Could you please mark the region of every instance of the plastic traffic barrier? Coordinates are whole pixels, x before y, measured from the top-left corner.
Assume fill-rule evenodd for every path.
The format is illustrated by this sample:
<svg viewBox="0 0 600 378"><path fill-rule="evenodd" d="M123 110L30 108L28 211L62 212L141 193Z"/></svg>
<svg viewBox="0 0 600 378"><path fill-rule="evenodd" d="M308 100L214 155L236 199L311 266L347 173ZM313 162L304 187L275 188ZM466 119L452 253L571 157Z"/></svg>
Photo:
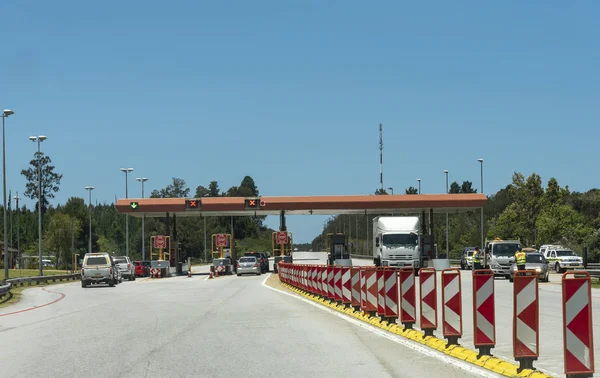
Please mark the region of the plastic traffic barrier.
<svg viewBox="0 0 600 378"><path fill-rule="evenodd" d="M336 266L335 268L334 266L334 300L341 303L342 299L342 282L341 267Z"/></svg>
<svg viewBox="0 0 600 378"><path fill-rule="evenodd" d="M317 292L320 297L323 297L323 266L318 266L317 269L317 275L316 279L317 285Z"/></svg>
<svg viewBox="0 0 600 378"><path fill-rule="evenodd" d="M365 272L366 267L360 267L359 269L360 283L360 310L364 312L366 311L367 291Z"/></svg>
<svg viewBox="0 0 600 378"><path fill-rule="evenodd" d="M328 293L327 295L330 300L334 300L335 297L334 292L334 287L333 283L334 277L334 267L332 266L328 266L327 269L327 279Z"/></svg>
<svg viewBox="0 0 600 378"><path fill-rule="evenodd" d="M538 273L534 270L524 270L515 272L514 276L513 313L513 353L515 360L519 362L520 366L518 372L527 369L533 369L533 361L538 359L539 355L539 310L538 287Z"/></svg>
<svg viewBox="0 0 600 378"><path fill-rule="evenodd" d="M437 285L436 270L433 268L421 268L419 272L420 280L420 299L419 303L420 307L420 327L424 332L425 336L433 336L433 332L437 329Z"/></svg>
<svg viewBox="0 0 600 378"><path fill-rule="evenodd" d="M351 305L355 310L359 310L361 305L361 290L360 271L360 267L350 267L351 285Z"/></svg>
<svg viewBox="0 0 600 378"><path fill-rule="evenodd" d="M366 311L373 315L377 314L377 288L376 267L367 267L364 269L366 288L366 299L364 309Z"/></svg>
<svg viewBox="0 0 600 378"><path fill-rule="evenodd" d="M388 320L393 319L393 323L397 319L399 314L398 293L398 270L395 268L387 268L383 270L384 286L385 289L384 294L385 298L384 299L384 315Z"/></svg>
<svg viewBox="0 0 600 378"><path fill-rule="evenodd" d="M400 322L407 328L411 329L416 321L416 301L415 278L415 274L414 270L411 266L410 268L401 268L399 274L400 289L401 293L400 306Z"/></svg>
<svg viewBox="0 0 600 378"><path fill-rule="evenodd" d="M591 278L588 272L573 271L563 274L562 279L563 314L563 329L564 361L565 373L568 376L585 377L592 377L595 371L594 358L591 289Z"/></svg>
<svg viewBox="0 0 600 378"><path fill-rule="evenodd" d="M473 270L473 305L474 313L473 317L474 323L474 345L479 351L479 357L486 355L491 355L491 350L495 345L496 336L495 323L495 309L494 286L494 274L492 270L487 269Z"/></svg>
<svg viewBox="0 0 600 378"><path fill-rule="evenodd" d="M458 345L458 340L462 335L463 330L462 321L462 290L460 269L450 268L448 269L443 269L441 274L442 294L442 329L443 335L447 340L449 345Z"/></svg>
<svg viewBox="0 0 600 378"><path fill-rule="evenodd" d="M377 293L377 315L383 318L385 317L385 286L384 277L383 273L386 268L382 267L376 267Z"/></svg>
<svg viewBox="0 0 600 378"><path fill-rule="evenodd" d="M351 302L351 293L352 289L351 284L351 276L350 267L346 266L341 267L341 274L342 296L342 303L348 307L350 306Z"/></svg>

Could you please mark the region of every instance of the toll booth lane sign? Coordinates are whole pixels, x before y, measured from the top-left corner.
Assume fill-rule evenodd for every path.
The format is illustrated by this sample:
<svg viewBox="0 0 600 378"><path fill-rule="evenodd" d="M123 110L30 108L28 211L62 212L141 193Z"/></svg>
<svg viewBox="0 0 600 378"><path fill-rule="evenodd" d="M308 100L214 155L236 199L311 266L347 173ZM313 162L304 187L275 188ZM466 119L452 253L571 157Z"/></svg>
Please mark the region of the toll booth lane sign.
<svg viewBox="0 0 600 378"><path fill-rule="evenodd" d="M219 247L226 247L227 245L227 235L225 234L217 234L216 237L216 246Z"/></svg>
<svg viewBox="0 0 600 378"><path fill-rule="evenodd" d="M245 201L245 209L248 210L259 210L262 205L263 207L264 202L259 198L246 198Z"/></svg>
<svg viewBox="0 0 600 378"><path fill-rule="evenodd" d="M276 235L276 240L277 244L288 244L288 236L287 232L278 231Z"/></svg>
<svg viewBox="0 0 600 378"><path fill-rule="evenodd" d="M166 236L162 235L158 235L154 237L154 248L158 249L161 248L166 248Z"/></svg>
<svg viewBox="0 0 600 378"><path fill-rule="evenodd" d="M186 199L185 202L185 210L201 210L201 200L199 199Z"/></svg>
<svg viewBox="0 0 600 378"><path fill-rule="evenodd" d="M139 203L137 202L130 202L130 208L133 210L137 210L139 206Z"/></svg>

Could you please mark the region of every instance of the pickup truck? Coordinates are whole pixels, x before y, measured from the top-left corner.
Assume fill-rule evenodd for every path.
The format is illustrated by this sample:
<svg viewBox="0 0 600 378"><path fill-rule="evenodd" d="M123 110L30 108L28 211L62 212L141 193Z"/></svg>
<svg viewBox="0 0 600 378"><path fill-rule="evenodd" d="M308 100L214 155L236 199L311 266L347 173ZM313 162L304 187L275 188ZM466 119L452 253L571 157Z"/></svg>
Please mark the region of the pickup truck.
<svg viewBox="0 0 600 378"><path fill-rule="evenodd" d="M118 272L113 261L108 253L89 253L85 255L81 271L81 283L83 288L87 288L87 285L102 283L107 283L110 287L114 287L118 282Z"/></svg>
<svg viewBox="0 0 600 378"><path fill-rule="evenodd" d="M128 256L115 256L114 259L116 267L120 273L123 278L132 281L136 278L135 272L135 268Z"/></svg>

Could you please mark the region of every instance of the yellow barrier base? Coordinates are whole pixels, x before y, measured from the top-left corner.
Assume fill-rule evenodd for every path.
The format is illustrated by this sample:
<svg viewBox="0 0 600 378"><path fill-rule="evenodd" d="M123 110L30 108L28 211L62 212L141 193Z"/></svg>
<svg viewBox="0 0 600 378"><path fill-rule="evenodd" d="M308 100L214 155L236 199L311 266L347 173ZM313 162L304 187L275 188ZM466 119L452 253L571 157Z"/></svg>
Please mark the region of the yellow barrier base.
<svg viewBox="0 0 600 378"><path fill-rule="evenodd" d="M419 331L405 328L401 325L385 321L381 321L377 316L372 317L368 314L361 311L357 311L352 308L339 305L337 303L306 292L284 282L279 282L285 287L313 301L337 311L348 315L377 327L419 343L430 348L444 353L448 355L504 376L513 378L552 378L548 375L528 368L517 374L518 365L490 356L484 356L477 358L478 352L460 346L452 345L448 346L446 341L436 337L428 336L424 337L423 333Z"/></svg>

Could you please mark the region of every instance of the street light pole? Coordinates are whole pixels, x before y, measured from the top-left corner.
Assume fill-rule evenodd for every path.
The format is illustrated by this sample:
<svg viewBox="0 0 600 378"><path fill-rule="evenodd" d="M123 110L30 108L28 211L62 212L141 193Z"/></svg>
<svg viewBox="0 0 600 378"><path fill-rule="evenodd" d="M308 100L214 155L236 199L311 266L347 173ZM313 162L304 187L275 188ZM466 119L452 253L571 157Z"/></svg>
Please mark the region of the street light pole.
<svg viewBox="0 0 600 378"><path fill-rule="evenodd" d="M481 207L480 219L481 225L480 223L481 237L481 244L480 248L485 248L484 243L484 209L485 208ZM484 194L483 177L483 159L481 158L477 160L480 164L481 184L481 194ZM484 267L487 267L487 254L484 253Z"/></svg>
<svg viewBox="0 0 600 378"><path fill-rule="evenodd" d="M449 258L449 218L448 211L446 211L446 258ZM448 183L448 175L449 171L448 170L444 170L444 172L446 176L446 194L450 193L449 192Z"/></svg>
<svg viewBox="0 0 600 378"><path fill-rule="evenodd" d="M388 190L390 190L392 195L394 194L394 191L392 187L389 187Z"/></svg>
<svg viewBox="0 0 600 378"><path fill-rule="evenodd" d="M38 235L39 257L39 276L43 276L42 251L42 216L41 212L42 196L42 190L41 167L41 143L48 138L45 136L30 136L29 138L33 143L37 142L38 146L38 151L37 155L38 161Z"/></svg>
<svg viewBox="0 0 600 378"><path fill-rule="evenodd" d="M89 234L88 249L88 253L92 254L92 213L91 192L96 188L92 186L86 186L85 189L88 190L89 194Z"/></svg>
<svg viewBox="0 0 600 378"><path fill-rule="evenodd" d="M9 109L4 109L2 113L2 142L3 164L3 209L4 231L3 241L4 263L5 280L9 278L8 255L8 248L7 246L8 234L7 209L6 186L6 152L5 143L6 139L5 134L5 118L15 113Z"/></svg>
<svg viewBox="0 0 600 378"><path fill-rule="evenodd" d="M145 214L142 214L142 260L145 260ZM144 177L145 178L136 178L137 182L141 182L142 192L142 200L144 197L144 183L149 179Z"/></svg>
<svg viewBox="0 0 600 378"><path fill-rule="evenodd" d="M129 221L129 217L126 213L126 256L129 257L129 229L128 225ZM120 170L125 173L126 191L126 200L128 197L128 173L133 171L133 168L121 168Z"/></svg>
<svg viewBox="0 0 600 378"><path fill-rule="evenodd" d="M417 178L418 184L418 194L421 194L421 179L419 178Z"/></svg>

